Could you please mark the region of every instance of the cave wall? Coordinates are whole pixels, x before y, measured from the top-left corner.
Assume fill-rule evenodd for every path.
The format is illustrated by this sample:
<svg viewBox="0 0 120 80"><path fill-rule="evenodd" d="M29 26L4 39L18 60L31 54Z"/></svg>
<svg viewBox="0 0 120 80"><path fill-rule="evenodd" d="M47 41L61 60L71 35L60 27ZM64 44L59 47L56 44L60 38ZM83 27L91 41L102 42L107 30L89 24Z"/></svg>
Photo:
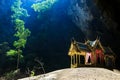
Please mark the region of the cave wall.
<svg viewBox="0 0 120 80"><path fill-rule="evenodd" d="M119 15L120 1L118 0L112 1L114 0L70 0L70 4L68 10L68 14L71 18L71 19L76 25L84 34L87 40L88 39L93 40L98 36L99 36L101 41L103 45L111 47L114 52L115 52L117 56L117 60L118 62L120 61L119 58L120 56L118 52L119 52L120 48L119 47L120 43L119 39L120 41L120 22L119 18L120 19ZM118 63L117 65L119 65Z"/></svg>

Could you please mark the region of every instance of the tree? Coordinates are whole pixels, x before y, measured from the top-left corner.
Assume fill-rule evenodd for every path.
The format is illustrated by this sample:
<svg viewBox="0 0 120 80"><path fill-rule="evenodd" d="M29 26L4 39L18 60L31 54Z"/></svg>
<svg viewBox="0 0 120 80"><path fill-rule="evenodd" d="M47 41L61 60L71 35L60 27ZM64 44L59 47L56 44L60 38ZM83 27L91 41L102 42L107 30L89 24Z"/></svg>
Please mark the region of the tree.
<svg viewBox="0 0 120 80"><path fill-rule="evenodd" d="M15 48L8 51L7 52L7 56L16 56L17 54L17 65L16 67L18 70L20 59L23 58L22 52L22 48L26 48L25 47L27 41L27 37L29 37L31 33L29 29L25 28L24 24L25 26L25 22L20 18L29 16L26 9L21 8L21 4L22 4L21 0L16 0L11 7L11 12L12 10L13 14L11 17L13 20L13 22L15 26L15 31L16 31L14 35L14 36L18 38L18 40L15 40L13 44L13 45Z"/></svg>

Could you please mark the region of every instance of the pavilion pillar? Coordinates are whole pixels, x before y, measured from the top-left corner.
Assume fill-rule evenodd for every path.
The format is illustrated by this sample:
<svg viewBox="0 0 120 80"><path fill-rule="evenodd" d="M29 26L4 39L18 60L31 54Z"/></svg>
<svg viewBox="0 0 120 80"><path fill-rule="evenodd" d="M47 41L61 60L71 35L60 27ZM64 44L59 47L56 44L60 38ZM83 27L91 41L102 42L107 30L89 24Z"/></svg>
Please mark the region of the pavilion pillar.
<svg viewBox="0 0 120 80"><path fill-rule="evenodd" d="M86 55L84 55L84 64L86 64Z"/></svg>
<svg viewBox="0 0 120 80"><path fill-rule="evenodd" d="M76 68L78 65L78 58L77 57L78 55L76 53Z"/></svg>
<svg viewBox="0 0 120 80"><path fill-rule="evenodd" d="M80 63L80 54L79 56L79 65Z"/></svg>
<svg viewBox="0 0 120 80"><path fill-rule="evenodd" d="M73 64L75 65L75 54L73 59L74 63Z"/></svg>
<svg viewBox="0 0 120 80"><path fill-rule="evenodd" d="M73 56L71 56L71 67L72 69L73 61Z"/></svg>

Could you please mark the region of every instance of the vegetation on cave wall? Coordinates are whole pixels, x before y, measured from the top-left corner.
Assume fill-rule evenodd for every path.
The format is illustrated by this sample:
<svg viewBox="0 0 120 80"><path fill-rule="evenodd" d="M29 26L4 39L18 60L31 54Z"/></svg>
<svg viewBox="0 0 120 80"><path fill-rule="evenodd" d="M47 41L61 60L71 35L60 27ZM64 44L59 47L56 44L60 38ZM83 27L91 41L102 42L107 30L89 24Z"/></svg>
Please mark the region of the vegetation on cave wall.
<svg viewBox="0 0 120 80"><path fill-rule="evenodd" d="M35 3L30 7L34 9L34 11L39 13L38 18L42 17L41 16L41 13L45 12L46 10L50 9L57 0L44 0L46 1L38 2L39 3Z"/></svg>
<svg viewBox="0 0 120 80"><path fill-rule="evenodd" d="M28 17L29 15L27 12L27 10L21 7L22 3L21 0L15 0L12 6L11 7L11 11L13 12L13 16L12 14L11 17L13 20L17 19L21 19L23 17Z"/></svg>
<svg viewBox="0 0 120 80"><path fill-rule="evenodd" d="M22 8L21 9L21 4L22 4L21 0L16 0L11 7L11 12L12 10L13 14L11 17L13 20L14 25L15 23L15 29L16 33L13 35L19 40L15 40L13 44L13 45L15 48L16 49L12 49L7 52L7 56L12 56L12 57L17 55L17 64L16 68L18 69L19 67L19 63L21 58L23 58L22 53L22 48L26 48L25 47L27 41L27 37L29 37L31 32L30 33L29 29L25 28L24 24L25 26L25 24L23 20L22 21L22 17L26 17L29 16L26 9Z"/></svg>

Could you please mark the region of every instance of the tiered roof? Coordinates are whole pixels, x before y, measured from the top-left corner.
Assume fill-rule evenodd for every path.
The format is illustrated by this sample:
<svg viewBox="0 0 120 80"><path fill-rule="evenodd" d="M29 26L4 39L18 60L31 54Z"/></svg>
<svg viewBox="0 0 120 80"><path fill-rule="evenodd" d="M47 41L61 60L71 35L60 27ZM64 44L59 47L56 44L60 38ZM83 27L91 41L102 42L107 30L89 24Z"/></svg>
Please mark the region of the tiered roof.
<svg viewBox="0 0 120 80"><path fill-rule="evenodd" d="M84 51L90 52L98 47L99 48L101 48L104 53L104 54L113 55L114 54L110 47L103 47L99 39L97 38L96 40L92 41L89 40L85 41L85 43L78 42L74 40L72 40L73 45L73 49L77 52Z"/></svg>

